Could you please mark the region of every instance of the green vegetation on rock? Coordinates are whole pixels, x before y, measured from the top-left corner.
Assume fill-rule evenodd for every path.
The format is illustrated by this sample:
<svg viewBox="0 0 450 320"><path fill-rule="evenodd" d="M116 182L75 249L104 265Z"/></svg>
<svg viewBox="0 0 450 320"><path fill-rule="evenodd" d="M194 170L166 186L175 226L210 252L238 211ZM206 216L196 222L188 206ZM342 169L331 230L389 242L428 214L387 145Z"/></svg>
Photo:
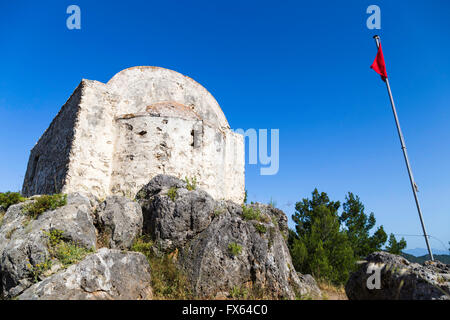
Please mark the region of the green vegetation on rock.
<svg viewBox="0 0 450 320"><path fill-rule="evenodd" d="M243 212L242 216L244 219L245 220L254 220L267 223L271 220L267 217L268 216L263 215L259 209L251 206L242 205L242 208Z"/></svg>
<svg viewBox="0 0 450 320"><path fill-rule="evenodd" d="M261 234L263 234L267 232L267 229L265 225L263 224L258 223L254 224L254 225L257 231Z"/></svg>
<svg viewBox="0 0 450 320"><path fill-rule="evenodd" d="M172 201L176 201L175 200L177 196L177 189L176 187L171 187L168 191L167 195Z"/></svg>
<svg viewBox="0 0 450 320"><path fill-rule="evenodd" d="M4 193L0 193L0 211L7 211L8 208L12 205L22 202L26 200L26 198L21 196L21 194L17 192L9 192L9 191Z"/></svg>
<svg viewBox="0 0 450 320"><path fill-rule="evenodd" d="M230 253L234 256L235 256L239 255L242 251L242 246L236 243L236 242L232 242L228 244L228 249Z"/></svg>
<svg viewBox="0 0 450 320"><path fill-rule="evenodd" d="M186 184L186 189L190 191L196 190L197 184L197 178L195 176L190 179L187 177L185 177L185 181L187 185Z"/></svg>
<svg viewBox="0 0 450 320"><path fill-rule="evenodd" d="M151 268L151 278L153 293L153 299L166 299L177 300L192 299L194 298L189 281L183 271L178 268L176 262L178 250L168 254L163 254L154 249L154 243L145 237L141 237L136 239L130 251L140 252L146 256Z"/></svg>
<svg viewBox="0 0 450 320"><path fill-rule="evenodd" d="M41 214L45 212L50 210L54 210L67 204L67 195L63 194L56 194L52 195L43 195L39 197L34 201L27 204L22 208L22 212L30 216L35 219Z"/></svg>
<svg viewBox="0 0 450 320"><path fill-rule="evenodd" d="M64 241L63 236L64 232L57 229L53 229L48 232L43 232L48 238L48 242L49 250L51 257L57 259L65 268L84 259L85 256L95 251L93 248L87 248L83 247L72 241Z"/></svg>

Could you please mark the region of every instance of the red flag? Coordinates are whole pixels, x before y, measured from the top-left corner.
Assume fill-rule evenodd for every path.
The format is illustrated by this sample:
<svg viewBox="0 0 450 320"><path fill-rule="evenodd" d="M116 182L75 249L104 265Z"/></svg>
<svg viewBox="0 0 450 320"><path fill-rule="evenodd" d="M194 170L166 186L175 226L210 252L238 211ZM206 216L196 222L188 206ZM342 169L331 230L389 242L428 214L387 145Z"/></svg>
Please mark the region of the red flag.
<svg viewBox="0 0 450 320"><path fill-rule="evenodd" d="M380 75L383 81L387 78L387 74L386 69L384 58L381 46L381 44L380 43L376 57L372 65L371 66L372 69Z"/></svg>

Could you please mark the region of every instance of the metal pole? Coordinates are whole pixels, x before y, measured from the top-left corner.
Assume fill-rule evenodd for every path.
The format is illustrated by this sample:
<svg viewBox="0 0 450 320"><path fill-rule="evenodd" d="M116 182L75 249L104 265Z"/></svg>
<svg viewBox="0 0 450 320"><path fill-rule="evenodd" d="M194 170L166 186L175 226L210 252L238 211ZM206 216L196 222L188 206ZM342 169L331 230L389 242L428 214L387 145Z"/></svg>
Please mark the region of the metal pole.
<svg viewBox="0 0 450 320"><path fill-rule="evenodd" d="M413 193L421 224L425 240L430 257L431 260L434 261L434 258L429 244L428 237L423 219L422 213L417 194L417 186L414 180L407 153L407 151L403 136L399 122L391 90L388 79L386 77L385 81L389 96L392 108L401 145L406 165L408 172ZM376 42L377 48L380 46L380 39L378 35L375 35L374 38Z"/></svg>

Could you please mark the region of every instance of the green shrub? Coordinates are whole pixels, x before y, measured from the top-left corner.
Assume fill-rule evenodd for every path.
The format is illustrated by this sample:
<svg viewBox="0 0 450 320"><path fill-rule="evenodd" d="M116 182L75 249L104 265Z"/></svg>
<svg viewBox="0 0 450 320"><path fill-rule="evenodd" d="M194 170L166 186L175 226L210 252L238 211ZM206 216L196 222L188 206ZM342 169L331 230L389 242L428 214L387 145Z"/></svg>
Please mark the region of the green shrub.
<svg viewBox="0 0 450 320"><path fill-rule="evenodd" d="M8 208L12 205L22 202L26 200L26 198L22 197L20 193L16 192L6 192L4 193L0 193L0 211L2 210L7 211Z"/></svg>
<svg viewBox="0 0 450 320"><path fill-rule="evenodd" d="M267 232L267 229L265 225L258 223L257 223L254 225L257 231L261 234L263 234Z"/></svg>
<svg viewBox="0 0 450 320"><path fill-rule="evenodd" d="M247 299L249 295L249 290L243 286L235 286L233 287L232 287L229 294L230 298L234 299L238 299L243 300Z"/></svg>
<svg viewBox="0 0 450 320"><path fill-rule="evenodd" d="M172 201L176 201L175 200L177 196L177 189L176 187L171 187L168 191L167 195Z"/></svg>
<svg viewBox="0 0 450 320"><path fill-rule="evenodd" d="M262 214L260 210L261 209L256 208L256 209L250 206L242 205L243 212L242 217L243 215L244 220L254 220L262 222L267 223L270 221L270 218L265 215Z"/></svg>
<svg viewBox="0 0 450 320"><path fill-rule="evenodd" d="M67 195L59 194L52 195L45 195L38 197L35 201L25 205L22 209L22 212L29 215L35 219L41 214L45 212L50 210L54 210L67 204Z"/></svg>
<svg viewBox="0 0 450 320"><path fill-rule="evenodd" d="M88 249L84 247L78 245L72 242L65 242L63 241L57 246L54 254L55 258L59 260L63 265L65 267L66 267L79 262L84 259L84 257L90 253L95 251L92 249Z"/></svg>
<svg viewBox="0 0 450 320"><path fill-rule="evenodd" d="M197 185L197 180L195 176L194 177L190 179L187 177L185 177L185 181L187 185L186 188L187 190L191 191L196 189Z"/></svg>
<svg viewBox="0 0 450 320"><path fill-rule="evenodd" d="M139 252L143 254L148 257L151 253L151 249L153 245L153 242L148 240L143 236L144 237L140 237L135 240L130 250L132 251Z"/></svg>
<svg viewBox="0 0 450 320"><path fill-rule="evenodd" d="M84 257L90 253L94 252L93 248L90 249L80 246L76 243L71 241L69 242L63 240L63 231L57 229L53 229L48 232L43 231L48 238L49 251L52 257L60 261L63 266L67 267L72 264L77 263L84 259Z"/></svg>
<svg viewBox="0 0 450 320"><path fill-rule="evenodd" d="M52 265L52 261L48 259L47 259L42 263L40 263L35 265L27 264L27 268L30 270L34 283L40 282L38 281L41 279L39 279L42 274L46 271L50 269Z"/></svg>
<svg viewBox="0 0 450 320"><path fill-rule="evenodd" d="M245 220L259 220L261 215L261 213L259 209L255 209L252 207L248 207L250 206L243 205L242 207L243 211L243 215L242 215Z"/></svg>
<svg viewBox="0 0 450 320"><path fill-rule="evenodd" d="M242 251L242 246L234 242L232 242L228 244L228 249L230 253L234 256L235 256L239 255Z"/></svg>

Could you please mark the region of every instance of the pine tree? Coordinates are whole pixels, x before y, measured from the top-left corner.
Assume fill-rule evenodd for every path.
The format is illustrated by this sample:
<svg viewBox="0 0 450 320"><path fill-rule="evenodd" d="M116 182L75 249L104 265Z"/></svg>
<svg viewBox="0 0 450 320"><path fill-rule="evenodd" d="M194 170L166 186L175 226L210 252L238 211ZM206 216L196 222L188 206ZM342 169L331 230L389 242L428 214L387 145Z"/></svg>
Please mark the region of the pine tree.
<svg viewBox="0 0 450 320"><path fill-rule="evenodd" d="M397 241L394 235L394 234L391 233L389 239L388 245L386 247L386 251L393 254L399 255L403 252L401 251L406 248L407 244L406 240L402 237L403 238L399 241Z"/></svg>
<svg viewBox="0 0 450 320"><path fill-rule="evenodd" d="M344 225L350 242L351 242L352 248L357 258L360 259L365 257L372 252L381 250L387 239L387 235L381 225L372 236L369 235L370 231L376 224L376 220L373 212L368 215L364 212L365 209L359 197L350 192L349 192L345 199L346 201L343 205L343 211L340 217L340 222Z"/></svg>
<svg viewBox="0 0 450 320"><path fill-rule="evenodd" d="M294 266L300 272L313 274L317 278L325 279L337 284L344 283L347 279L355 261L353 251L347 237L346 233L341 231L338 212L341 203L330 201L326 193L319 193L316 188L312 194L312 200L304 199L300 202L296 203L296 211L292 218L296 224L296 232L291 231L289 240Z"/></svg>

